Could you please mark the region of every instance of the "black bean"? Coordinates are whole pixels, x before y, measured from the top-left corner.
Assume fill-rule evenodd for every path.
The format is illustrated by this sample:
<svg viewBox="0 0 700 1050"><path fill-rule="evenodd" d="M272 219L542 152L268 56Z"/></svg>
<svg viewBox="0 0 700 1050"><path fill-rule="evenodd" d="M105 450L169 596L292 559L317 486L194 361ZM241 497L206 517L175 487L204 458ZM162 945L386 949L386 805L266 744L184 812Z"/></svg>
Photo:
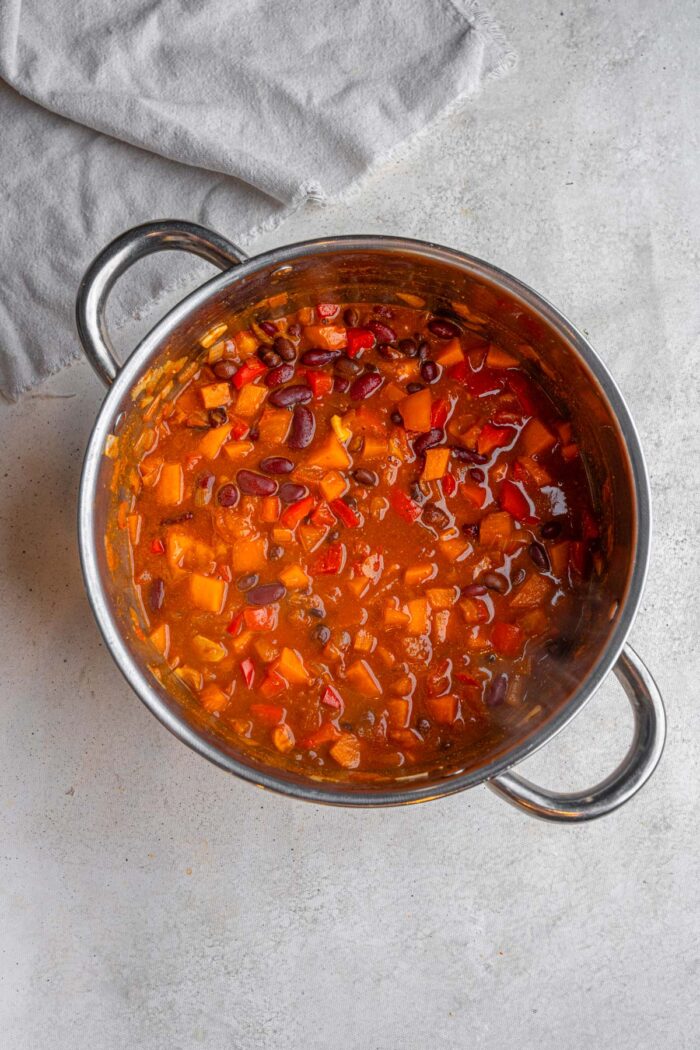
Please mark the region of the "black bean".
<svg viewBox="0 0 700 1050"><path fill-rule="evenodd" d="M299 483L289 482L285 482L279 486L279 496L282 501L287 504L295 503L307 496L309 491L305 485Z"/></svg>
<svg viewBox="0 0 700 1050"><path fill-rule="evenodd" d="M333 383L333 391L337 393L345 393L348 391L350 384L350 380L348 377L341 375L335 375Z"/></svg>
<svg viewBox="0 0 700 1050"><path fill-rule="evenodd" d="M225 424L228 420L228 416L226 408L222 406L218 406L209 410L208 413L209 422L212 428L215 428Z"/></svg>
<svg viewBox="0 0 700 1050"><path fill-rule="evenodd" d="M353 471L352 476L358 484L367 487L373 487L379 484L379 480L378 475L373 471L363 468L358 468L357 470Z"/></svg>
<svg viewBox="0 0 700 1050"><path fill-rule="evenodd" d="M418 482L413 482L410 487L410 496L413 501L420 504L424 503L427 498L420 485Z"/></svg>
<svg viewBox="0 0 700 1050"><path fill-rule="evenodd" d="M268 560L278 560L284 556L285 550L281 545L272 545L268 550L268 555L267 553Z"/></svg>
<svg viewBox="0 0 700 1050"><path fill-rule="evenodd" d="M417 355L420 360L425 360L428 356L430 351L429 344L424 340L419 343L417 350Z"/></svg>
<svg viewBox="0 0 700 1050"><path fill-rule="evenodd" d="M312 630L312 637L320 643L320 644L325 646L330 641L331 635L331 630L326 624L319 624ZM315 610L309 610L312 612Z"/></svg>
<svg viewBox="0 0 700 1050"><path fill-rule="evenodd" d="M278 387L289 381L293 377L295 369L291 363L283 363L269 371L265 377L264 382L270 388Z"/></svg>
<svg viewBox="0 0 700 1050"><path fill-rule="evenodd" d="M312 399L312 391L308 386L300 385L293 385L281 389L275 390L268 399L268 403L274 407L281 408L285 408L300 404L304 404Z"/></svg>
<svg viewBox="0 0 700 1050"><path fill-rule="evenodd" d="M410 357L416 356L418 348L416 340L410 338L406 338L399 341L398 346L399 351L404 355Z"/></svg>
<svg viewBox="0 0 700 1050"><path fill-rule="evenodd" d="M380 321L372 319L368 322L366 327L372 332L378 343L392 343L396 341L396 335L393 329L386 324Z"/></svg>
<svg viewBox="0 0 700 1050"><path fill-rule="evenodd" d="M322 367L340 357L340 351L336 350L316 349L309 349L302 354L300 360L302 364L315 368Z"/></svg>
<svg viewBox="0 0 700 1050"><path fill-rule="evenodd" d="M239 500L239 492L235 485L229 483L222 486L217 493L217 501L221 507L235 507Z"/></svg>
<svg viewBox="0 0 700 1050"><path fill-rule="evenodd" d="M469 585L463 586L460 589L461 596L466 597L471 597L482 596L487 593L487 588L482 584L473 583Z"/></svg>
<svg viewBox="0 0 700 1050"><path fill-rule="evenodd" d="M372 372L367 372L354 380L350 387L349 395L352 400L363 400L369 397L379 389L383 382L383 378L380 374Z"/></svg>
<svg viewBox="0 0 700 1050"><path fill-rule="evenodd" d="M504 672L495 676L488 688L485 699L486 704L491 707L498 706L504 702L506 696L508 685L508 677Z"/></svg>
<svg viewBox="0 0 700 1050"><path fill-rule="evenodd" d="M479 535L479 528L478 524L470 523L463 523L461 526L461 530L462 534L476 540Z"/></svg>
<svg viewBox="0 0 700 1050"><path fill-rule="evenodd" d="M293 412L291 425L289 435L287 439L287 445L293 449L305 449L311 442L315 434L316 424L315 417L311 410L302 405L296 405Z"/></svg>
<svg viewBox="0 0 700 1050"><path fill-rule="evenodd" d="M236 583L237 588L241 591L244 592L249 590L257 585L259 580L259 575L256 573L249 573L239 578Z"/></svg>
<svg viewBox="0 0 700 1050"><path fill-rule="evenodd" d="M335 372L345 376L351 377L357 375L362 369L362 364L359 362L342 354L335 363Z"/></svg>
<svg viewBox="0 0 700 1050"><path fill-rule="evenodd" d="M276 475L287 474L291 473L294 468L294 464L291 460L284 457L274 456L263 458L259 465L263 473Z"/></svg>
<svg viewBox="0 0 700 1050"><path fill-rule="evenodd" d="M451 445L451 454L457 461L478 464L483 464L488 461L488 457L460 446Z"/></svg>
<svg viewBox="0 0 700 1050"><path fill-rule="evenodd" d="M364 364L364 370L367 372L371 372L375 373L379 372L379 366L375 363L371 361L366 361Z"/></svg>
<svg viewBox="0 0 700 1050"><path fill-rule="evenodd" d="M434 360L427 359L422 362L420 368L420 374L425 383L432 384L440 377L440 367Z"/></svg>
<svg viewBox="0 0 700 1050"><path fill-rule="evenodd" d="M343 318L345 325L350 328L357 327L359 322L359 312L354 307L349 307L344 310Z"/></svg>
<svg viewBox="0 0 700 1050"><path fill-rule="evenodd" d="M247 439L253 442L257 441L260 435L258 425L252 425L249 430L247 435Z"/></svg>
<svg viewBox="0 0 700 1050"><path fill-rule="evenodd" d="M276 583L268 584L257 586L250 590L246 594L246 600L250 605L259 606L263 606L277 602L283 599L286 594L286 587L277 581Z"/></svg>
<svg viewBox="0 0 700 1050"><path fill-rule="evenodd" d="M237 365L230 361L220 361L213 365L212 370L214 374L217 378L226 380L231 379L238 369Z"/></svg>
<svg viewBox="0 0 700 1050"><path fill-rule="evenodd" d="M543 571L549 571L550 567L550 561L545 547L539 542L533 541L528 548L528 552L534 564Z"/></svg>
<svg viewBox="0 0 700 1050"><path fill-rule="evenodd" d="M403 419L400 412L398 410L394 410L391 414L390 419L393 424L398 425L403 425Z"/></svg>
<svg viewBox="0 0 700 1050"><path fill-rule="evenodd" d="M449 523L449 515L434 503L430 502L423 507L422 514L422 522L427 525L439 530L445 528Z"/></svg>
<svg viewBox="0 0 700 1050"><path fill-rule="evenodd" d="M294 361L296 357L296 350L292 342L287 338L283 336L278 336L274 341L273 346L274 350L280 357L283 361L288 362ZM292 328L296 326L290 326L289 333L293 335ZM299 335L300 331L295 334Z"/></svg>
<svg viewBox="0 0 700 1050"><path fill-rule="evenodd" d="M380 344L377 348L377 353L385 360L392 361L401 357L400 352L395 348L385 344Z"/></svg>
<svg viewBox="0 0 700 1050"><path fill-rule="evenodd" d="M506 580L501 574L493 572L488 572L481 576L481 582L489 589L501 594L504 594L508 588L508 584Z"/></svg>
<svg viewBox="0 0 700 1050"><path fill-rule="evenodd" d="M258 324L259 328L268 336L275 336L277 332L277 326L274 322L268 321L259 321Z"/></svg>
<svg viewBox="0 0 700 1050"><path fill-rule="evenodd" d="M156 612L160 610L163 604L165 595L165 585L163 579L159 578L154 578L151 583L149 590L149 606L152 612Z"/></svg>
<svg viewBox="0 0 700 1050"><path fill-rule="evenodd" d="M344 497L343 496L343 500L347 506L356 511L358 504L357 500L353 495L348 495Z"/></svg>
<svg viewBox="0 0 700 1050"><path fill-rule="evenodd" d="M417 726L418 729L421 734L425 734L429 732L431 727L431 723L427 719L423 718L418 721Z"/></svg>
<svg viewBox="0 0 700 1050"><path fill-rule="evenodd" d="M458 337L461 333L460 327L453 322L442 318L433 318L428 323L427 327L432 334L442 339L450 339Z"/></svg>
<svg viewBox="0 0 700 1050"><path fill-rule="evenodd" d="M416 382L412 382L407 385L406 389L408 394L416 393L424 389L424 384Z"/></svg>
<svg viewBox="0 0 700 1050"><path fill-rule="evenodd" d="M417 456L423 456L426 450L441 444L445 438L445 431L439 428L432 428L431 430L416 437L413 443L413 450Z"/></svg>
<svg viewBox="0 0 700 1050"><path fill-rule="evenodd" d="M240 490L247 495L264 496L272 496L277 492L278 484L274 479L266 477L264 475L245 469L240 469L237 474L237 480Z"/></svg>
<svg viewBox="0 0 700 1050"><path fill-rule="evenodd" d="M325 613L323 608L317 606L313 606L308 609L309 615L315 618L320 619L324 617Z"/></svg>
<svg viewBox="0 0 700 1050"><path fill-rule="evenodd" d="M557 521L552 520L543 524L540 529L540 535L545 539L554 539L561 533L562 527L562 523Z"/></svg>
<svg viewBox="0 0 700 1050"><path fill-rule="evenodd" d="M279 366L282 360L282 359L270 346L262 346L257 351L258 358L269 368L273 368Z"/></svg>

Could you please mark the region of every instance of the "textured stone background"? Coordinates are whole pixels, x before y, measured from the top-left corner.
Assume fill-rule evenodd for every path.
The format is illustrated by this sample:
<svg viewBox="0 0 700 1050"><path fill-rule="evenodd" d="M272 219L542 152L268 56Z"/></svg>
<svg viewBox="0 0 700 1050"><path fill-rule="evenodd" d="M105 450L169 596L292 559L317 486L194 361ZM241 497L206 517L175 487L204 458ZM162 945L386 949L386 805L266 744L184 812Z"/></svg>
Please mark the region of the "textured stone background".
<svg viewBox="0 0 700 1050"><path fill-rule="evenodd" d="M586 331L622 386L642 435L655 496L655 548L647 591L631 640L650 663L668 703L669 739L663 763L644 792L617 814L590 826L567 828L530 821L483 789L425 806L362 812L317 808L263 794L221 773L171 738L129 692L101 644L83 593L75 546L75 498L82 452L103 391L87 366L78 365L0 416L3 455L0 559L3 731L0 746L1 861L0 1020L13 1050L133 1046L148 1050L240 1048L386 1050L519 1047L523 1050L695 1048L700 1024L700 880L697 820L700 777L699 494L698 98L699 8L690 0L516 4L490 2L521 57L520 70L485 93L344 205L304 211L261 242L261 248L313 235L377 231L433 239L490 259L537 287ZM522 768L551 787L582 787L607 772L626 748L631 721L619 686L606 686L572 727Z"/></svg>

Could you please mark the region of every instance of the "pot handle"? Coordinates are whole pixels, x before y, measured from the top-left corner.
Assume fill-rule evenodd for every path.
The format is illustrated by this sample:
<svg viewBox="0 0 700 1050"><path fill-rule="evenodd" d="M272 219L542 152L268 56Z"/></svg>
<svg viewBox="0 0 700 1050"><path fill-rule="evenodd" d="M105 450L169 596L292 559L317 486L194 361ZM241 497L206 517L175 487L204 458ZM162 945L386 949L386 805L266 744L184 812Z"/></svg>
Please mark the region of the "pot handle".
<svg viewBox="0 0 700 1050"><path fill-rule="evenodd" d="M196 224L178 220L163 220L137 226L119 236L103 249L90 265L79 286L76 304L76 321L79 336L89 362L106 385L110 385L117 377L120 367L106 326L105 311L109 295L117 279L139 259L153 253L168 250L180 250L190 252L225 270L248 259L245 252L215 232Z"/></svg>
<svg viewBox="0 0 700 1050"><path fill-rule="evenodd" d="M663 750L666 731L666 717L661 695L650 673L640 658L630 646L625 647L617 662L614 670L626 693L634 714L634 736L629 750L622 762L612 774L593 788L583 792L563 793L546 790L509 771L487 780L487 786L507 801L530 814L545 820L567 823L575 823L594 819L606 815L625 803L645 784L656 768Z"/></svg>

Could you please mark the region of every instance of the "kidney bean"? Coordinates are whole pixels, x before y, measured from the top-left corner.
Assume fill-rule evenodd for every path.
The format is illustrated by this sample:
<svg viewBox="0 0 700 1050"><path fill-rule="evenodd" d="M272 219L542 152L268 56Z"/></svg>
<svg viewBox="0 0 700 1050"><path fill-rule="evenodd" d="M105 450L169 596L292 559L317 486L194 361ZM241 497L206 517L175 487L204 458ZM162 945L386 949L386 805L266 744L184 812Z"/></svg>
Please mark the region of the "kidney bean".
<svg viewBox="0 0 700 1050"><path fill-rule="evenodd" d="M229 483L222 486L217 493L217 501L221 507L235 507L239 500L239 492L235 485Z"/></svg>
<svg viewBox="0 0 700 1050"><path fill-rule="evenodd" d="M207 411L210 424L213 429L224 424L228 421L228 414L226 408L222 406L218 406Z"/></svg>
<svg viewBox="0 0 700 1050"><path fill-rule="evenodd" d="M401 354L399 350L386 344L381 344L377 346L377 351L381 357L385 360L393 361L401 357Z"/></svg>
<svg viewBox="0 0 700 1050"><path fill-rule="evenodd" d="M334 375L333 391L337 393L345 393L348 391L350 384L350 380L345 376Z"/></svg>
<svg viewBox="0 0 700 1050"><path fill-rule="evenodd" d="M268 550L267 556L268 560L278 560L284 556L285 550L281 545L272 545Z"/></svg>
<svg viewBox="0 0 700 1050"><path fill-rule="evenodd" d="M262 346L257 351L258 358L269 368L274 368L280 365L282 361L280 355L275 352L275 350L268 346Z"/></svg>
<svg viewBox="0 0 700 1050"><path fill-rule="evenodd" d="M504 673L495 676L488 688L485 699L486 704L491 707L498 706L504 702L506 696L508 685L508 676Z"/></svg>
<svg viewBox="0 0 700 1050"><path fill-rule="evenodd" d="M291 407L298 404L304 404L312 399L312 391L308 386L302 385L292 385L279 390L275 390L268 400L270 405L279 408L284 408Z"/></svg>
<svg viewBox="0 0 700 1050"><path fill-rule="evenodd" d="M300 359L302 364L312 367L322 367L340 357L340 350L309 349L302 354Z"/></svg>
<svg viewBox="0 0 700 1050"><path fill-rule="evenodd" d="M279 336L274 340L273 347L275 352L286 362L290 362L296 360L296 350L292 342L287 338L283 336ZM292 334L292 328L297 326L290 326L289 333ZM297 335L300 335L300 329Z"/></svg>
<svg viewBox="0 0 700 1050"><path fill-rule="evenodd" d="M349 307L344 310L343 318L345 325L349 328L358 327L359 321L359 312L353 307Z"/></svg>
<svg viewBox="0 0 700 1050"><path fill-rule="evenodd" d="M481 582L489 589L501 594L504 594L508 588L508 584L504 577L501 574L493 572L488 572L481 576Z"/></svg>
<svg viewBox="0 0 700 1050"><path fill-rule="evenodd" d="M268 321L259 321L258 324L259 328L268 336L275 336L277 332L277 326L274 322Z"/></svg>
<svg viewBox="0 0 700 1050"><path fill-rule="evenodd" d="M273 496L277 491L278 487L278 483L273 479L247 469L240 469L237 474L237 480L240 490L247 495L264 496Z"/></svg>
<svg viewBox="0 0 700 1050"><path fill-rule="evenodd" d="M416 393L424 389L424 384L417 382L413 382L406 385L408 386L406 388L408 394Z"/></svg>
<svg viewBox="0 0 700 1050"><path fill-rule="evenodd" d="M430 350L429 345L426 341L421 341L418 346L417 351L417 355L420 360L426 359L429 355Z"/></svg>
<svg viewBox="0 0 700 1050"><path fill-rule="evenodd" d="M294 408L289 435L287 439L287 445L293 449L305 449L311 442L315 434L316 424L315 417L311 410L302 405L298 405Z"/></svg>
<svg viewBox="0 0 700 1050"><path fill-rule="evenodd" d="M380 388L383 382L383 378L379 373L371 372L367 372L354 380L350 386L349 395L352 400L363 400L369 397Z"/></svg>
<svg viewBox="0 0 700 1050"><path fill-rule="evenodd" d="M373 487L379 484L379 480L378 475L373 471L364 468L360 468L352 472L352 476L357 483L365 487Z"/></svg>
<svg viewBox="0 0 700 1050"><path fill-rule="evenodd" d="M420 370L421 376L425 383L432 384L439 378L441 369L436 362L427 358L421 363Z"/></svg>
<svg viewBox="0 0 700 1050"><path fill-rule="evenodd" d="M396 341L396 334L392 328L386 324L377 320L373 319L368 322L366 326L374 335L378 343L392 343Z"/></svg>
<svg viewBox="0 0 700 1050"><path fill-rule="evenodd" d="M356 376L362 369L362 364L358 361L352 359L342 354L335 363L335 372L348 377Z"/></svg>
<svg viewBox="0 0 700 1050"><path fill-rule="evenodd" d="M283 503L290 504L295 503L307 496L309 491L305 485L299 483L289 482L283 482L279 488L279 496Z"/></svg>
<svg viewBox="0 0 700 1050"><path fill-rule="evenodd" d="M239 367L230 361L220 361L213 365L212 370L214 374L217 378L226 380L231 379Z"/></svg>
<svg viewBox="0 0 700 1050"><path fill-rule="evenodd" d="M397 410L393 410L390 416L391 422L396 425L403 425L403 419L400 412Z"/></svg>
<svg viewBox="0 0 700 1050"><path fill-rule="evenodd" d="M422 514L422 519L423 523L436 529L444 529L449 523L449 516L439 507L435 503L429 502L423 507Z"/></svg>
<svg viewBox="0 0 700 1050"><path fill-rule="evenodd" d="M473 597L482 596L487 593L487 588L482 584L473 583L469 585L463 586L459 589L462 597Z"/></svg>
<svg viewBox="0 0 700 1050"><path fill-rule="evenodd" d="M517 586L525 580L527 574L525 570L520 567L514 574L511 578L511 584L513 587Z"/></svg>
<svg viewBox="0 0 700 1050"><path fill-rule="evenodd" d="M277 475L291 473L295 466L292 461L284 457L271 456L264 459L260 462L259 466L263 473Z"/></svg>
<svg viewBox="0 0 700 1050"><path fill-rule="evenodd" d="M488 457L460 446L450 445L451 455L458 461L477 464L483 464L488 461Z"/></svg>
<svg viewBox="0 0 700 1050"><path fill-rule="evenodd" d="M311 633L312 638L320 643L320 644L325 646L330 641L331 635L331 631L326 624L318 624Z"/></svg>
<svg viewBox="0 0 700 1050"><path fill-rule="evenodd" d="M404 355L410 357L416 356L418 348L415 338L406 338L399 341L398 346L399 351Z"/></svg>
<svg viewBox="0 0 700 1050"><path fill-rule="evenodd" d="M163 604L165 595L165 585L163 579L159 578L154 578L151 583L149 590L149 606L152 612L156 612L160 610Z"/></svg>
<svg viewBox="0 0 700 1050"><path fill-rule="evenodd" d="M549 571L550 567L550 561L546 549L541 543L534 541L528 546L528 552L534 564L542 571Z"/></svg>
<svg viewBox="0 0 700 1050"><path fill-rule="evenodd" d="M238 579L236 585L239 590L243 592L247 591L256 586L259 580L259 575L255 573L251 573L243 576Z"/></svg>
<svg viewBox="0 0 700 1050"><path fill-rule="evenodd" d="M286 594L286 589L284 585L278 582L270 584L266 584L254 587L246 593L246 600L250 605L259 606L263 606L278 602L284 598Z"/></svg>
<svg viewBox="0 0 700 1050"><path fill-rule="evenodd" d="M270 388L278 387L289 381L293 377L295 369L291 363L284 363L272 369L266 375L264 380L266 385Z"/></svg>
<svg viewBox="0 0 700 1050"><path fill-rule="evenodd" d="M457 337L461 334L461 330L459 326L453 322L443 318L435 317L429 321L427 327L432 334L442 339L451 339Z"/></svg>
<svg viewBox="0 0 700 1050"><path fill-rule="evenodd" d="M540 529L540 535L546 539L554 539L561 533L562 525L559 521L550 521L543 524Z"/></svg>
<svg viewBox="0 0 700 1050"><path fill-rule="evenodd" d="M413 443L413 450L417 456L423 455L427 449L432 448L442 443L445 437L445 432L439 428L434 428L429 431L418 436Z"/></svg>
<svg viewBox="0 0 700 1050"><path fill-rule="evenodd" d="M472 480L478 483L485 481L485 475L484 471L477 467L474 467L469 470L469 475Z"/></svg>

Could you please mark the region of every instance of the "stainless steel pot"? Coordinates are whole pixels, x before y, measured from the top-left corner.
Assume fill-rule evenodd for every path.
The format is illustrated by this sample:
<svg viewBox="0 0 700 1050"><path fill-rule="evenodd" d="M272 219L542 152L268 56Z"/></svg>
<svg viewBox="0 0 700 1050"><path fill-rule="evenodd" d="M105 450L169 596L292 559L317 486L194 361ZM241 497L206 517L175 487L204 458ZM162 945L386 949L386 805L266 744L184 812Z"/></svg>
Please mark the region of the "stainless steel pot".
<svg viewBox="0 0 700 1050"><path fill-rule="evenodd" d="M79 544L87 593L105 641L127 681L157 718L181 740L219 766L259 786L315 802L357 806L402 804L441 797L483 783L519 808L545 819L572 823L599 817L628 801L650 777L661 756L665 735L665 713L658 689L638 655L625 644L641 598L650 553L650 492L636 428L616 384L588 342L555 308L514 277L479 259L433 244L400 238L367 236L329 238L283 247L252 258L217 234L186 222L164 221L131 229L103 250L85 274L77 298L77 326L88 359L110 389L97 418L86 452L79 497ZM134 387L154 364L195 352L196 338L226 312L249 313L269 295L286 292L291 306L310 301L393 300L395 291L410 288L429 302L459 300L502 325L528 355L528 341L538 344L532 367L543 367L555 396L562 398L585 441L591 478L609 502L608 569L589 607L585 638L564 674L544 683L541 720L525 723L502 745L457 768L443 767L370 785L346 780L315 779L240 750L218 731L215 719L195 710L175 676L156 678L149 669L155 658L133 628L128 590L106 563L104 535L111 504L110 461L104 454L106 440L130 413ZM611 670L620 679L633 711L635 736L621 765L601 783L583 792L559 793L540 788L509 771L559 732L592 696ZM117 362L105 324L105 306L114 281L138 259L156 251L182 249L208 260L224 271L187 297L153 328L122 366Z"/></svg>

